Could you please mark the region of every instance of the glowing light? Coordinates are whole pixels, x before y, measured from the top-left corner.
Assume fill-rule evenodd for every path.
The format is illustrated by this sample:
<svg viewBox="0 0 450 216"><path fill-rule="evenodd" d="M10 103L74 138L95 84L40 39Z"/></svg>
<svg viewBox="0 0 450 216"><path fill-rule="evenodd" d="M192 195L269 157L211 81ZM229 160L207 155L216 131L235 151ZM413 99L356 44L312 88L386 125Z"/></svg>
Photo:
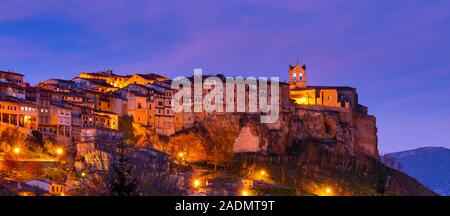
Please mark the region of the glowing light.
<svg viewBox="0 0 450 216"><path fill-rule="evenodd" d="M201 183L200 180L196 179L195 179L193 183L193 185L196 189L197 188L199 187Z"/></svg>
<svg viewBox="0 0 450 216"><path fill-rule="evenodd" d="M268 173L264 170L260 170L259 174L260 174L261 177L267 177L268 175Z"/></svg>
<svg viewBox="0 0 450 216"><path fill-rule="evenodd" d="M333 188L329 187L325 187L323 188L322 188L318 194L321 196L333 196L334 192L333 193Z"/></svg>
<svg viewBox="0 0 450 216"><path fill-rule="evenodd" d="M63 153L63 149L61 148L57 148L56 151L57 155L62 155Z"/></svg>
<svg viewBox="0 0 450 216"><path fill-rule="evenodd" d="M241 195L244 196L249 196L249 192L248 191L244 189L243 191L242 189Z"/></svg>
<svg viewBox="0 0 450 216"><path fill-rule="evenodd" d="M86 175L85 171L84 173L83 171L81 174L82 177L85 177Z"/></svg>
<svg viewBox="0 0 450 216"><path fill-rule="evenodd" d="M15 154L19 154L21 151L22 150L18 147L15 147L13 150L13 151Z"/></svg>
<svg viewBox="0 0 450 216"><path fill-rule="evenodd" d="M302 97L300 98L296 98L295 100L297 104L307 104L307 98L306 97Z"/></svg>
<svg viewBox="0 0 450 216"><path fill-rule="evenodd" d="M179 152L178 155L178 157L183 158L185 155L185 153L181 152Z"/></svg>

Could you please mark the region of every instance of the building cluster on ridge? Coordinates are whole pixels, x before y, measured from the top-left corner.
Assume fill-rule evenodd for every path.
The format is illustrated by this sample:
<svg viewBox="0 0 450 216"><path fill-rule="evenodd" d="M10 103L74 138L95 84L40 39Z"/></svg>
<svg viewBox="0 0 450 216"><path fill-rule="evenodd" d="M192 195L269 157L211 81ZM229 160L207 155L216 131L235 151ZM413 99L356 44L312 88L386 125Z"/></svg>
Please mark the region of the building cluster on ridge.
<svg viewBox="0 0 450 216"><path fill-rule="evenodd" d="M161 135L170 135L193 126L195 122L205 117L206 113L175 113L172 109L171 103L175 90L171 89L171 79L152 73L146 74L118 75L109 70L93 73L83 72L71 80L51 79L42 82L35 86L31 86L23 80L24 75L8 71L0 71L0 122L32 130L40 131L44 136L55 137L60 143L75 144L92 144L93 137L103 135L107 137L118 136L119 118L126 116L131 117L134 123L150 129ZM358 104L356 89L348 87L329 87L307 86L306 66L298 64L289 68L289 83L280 82L280 104L282 112L289 112L294 104L298 106L316 106L332 108L339 108L352 110L365 108ZM86 146L83 151L88 151Z"/></svg>

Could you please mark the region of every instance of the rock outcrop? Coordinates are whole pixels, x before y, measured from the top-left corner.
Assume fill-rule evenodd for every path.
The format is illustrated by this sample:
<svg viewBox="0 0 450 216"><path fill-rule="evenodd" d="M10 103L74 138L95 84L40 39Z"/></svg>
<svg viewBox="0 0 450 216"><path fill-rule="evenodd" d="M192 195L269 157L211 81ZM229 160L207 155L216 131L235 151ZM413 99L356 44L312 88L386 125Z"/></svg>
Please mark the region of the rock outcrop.
<svg viewBox="0 0 450 216"><path fill-rule="evenodd" d="M362 112L354 112L347 110L336 110L310 109L297 107L296 111L281 113L278 122L271 124L262 124L258 114L239 113L211 115L204 120L195 124L193 128L181 131L172 136L158 139L153 142L154 147L174 155L178 152L186 152L190 160L225 160L232 157L233 153L252 152L282 154L295 150L293 144L307 142L327 145L330 151L344 152L351 155L362 154L378 159L376 121L374 117Z"/></svg>

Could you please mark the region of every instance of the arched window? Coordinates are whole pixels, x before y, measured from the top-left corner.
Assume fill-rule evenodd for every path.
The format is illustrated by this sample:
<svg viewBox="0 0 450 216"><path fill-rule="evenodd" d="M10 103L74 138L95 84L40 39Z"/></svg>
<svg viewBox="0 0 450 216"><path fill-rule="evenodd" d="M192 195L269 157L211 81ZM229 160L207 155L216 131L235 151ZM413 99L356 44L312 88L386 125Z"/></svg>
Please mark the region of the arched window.
<svg viewBox="0 0 450 216"><path fill-rule="evenodd" d="M295 72L293 75L293 81L296 82L297 81Z"/></svg>
<svg viewBox="0 0 450 216"><path fill-rule="evenodd" d="M299 80L302 81L303 81L303 73L300 73L299 76Z"/></svg>

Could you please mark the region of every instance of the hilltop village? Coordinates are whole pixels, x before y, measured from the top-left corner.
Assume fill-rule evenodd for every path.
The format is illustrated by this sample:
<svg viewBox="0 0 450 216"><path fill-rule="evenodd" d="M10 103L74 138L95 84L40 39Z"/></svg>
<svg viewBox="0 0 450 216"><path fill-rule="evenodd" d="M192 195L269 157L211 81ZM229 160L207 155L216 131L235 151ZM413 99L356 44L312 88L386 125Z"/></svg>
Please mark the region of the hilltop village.
<svg viewBox="0 0 450 216"><path fill-rule="evenodd" d="M171 89L171 79L152 73L146 74L118 75L109 70L97 72L82 72L76 77L69 80L55 79L51 78L40 83L36 86L32 86L24 81L24 74L7 71L0 71L0 123L15 125L32 130L37 130L46 135L55 137L63 143L74 144L83 141L94 134L103 133L109 133L113 135L118 129L119 117L128 116L132 118L133 122L141 125L162 135L171 135L178 131L191 127L202 116L186 113L174 113L171 104L171 100L175 90ZM295 105L310 105L327 109L340 108L352 110L368 110L363 106L358 104L356 89L348 87L336 87L308 86L306 80L306 65L289 66L289 83L280 82L280 110L287 112Z"/></svg>
<svg viewBox="0 0 450 216"><path fill-rule="evenodd" d="M14 125L29 130L37 130L45 136L55 138L60 145L71 146L81 151L86 150L86 145L95 143L96 137L111 137L120 136L119 130L119 118L127 116L131 118L133 122L158 134L169 136L174 134L178 131L192 127L196 122L204 120L209 115L220 114L218 113L189 113L183 112L175 113L172 109L171 103L175 90L171 88L171 79L153 73L128 75L118 75L109 70L97 72L83 72L73 79L67 80L51 78L33 86L23 80L25 75L8 71L0 71L0 123ZM356 89L349 87L335 87L313 86L307 85L307 74L305 65L295 64L288 67L289 83L280 82L280 112L295 112L295 108L329 110L343 112L357 112L367 114L367 108L359 104ZM209 91L203 91L204 96Z"/></svg>
<svg viewBox="0 0 450 216"><path fill-rule="evenodd" d="M172 79L154 73L126 75L119 75L110 70L97 72L82 72L78 76L68 80L50 78L33 86L23 80L25 75L10 71L0 71L0 129L14 128L25 134L32 134L42 140L52 140L58 146L53 155L62 155L64 150L64 161L79 163L92 163L92 152L100 152L111 146L115 149L123 144L122 137L140 133L139 138L145 145L155 150L150 155L164 154L179 159L196 161L215 161L216 167L219 160L229 153L261 152L283 154L289 151L295 143L311 141L328 145L335 143L333 148L345 148L351 153L361 153L378 160L376 118L368 114L367 107L359 104L356 89L348 87L308 86L306 66L298 64L288 66L289 82L279 82L280 91L279 100L280 117L277 122L265 125L253 120L253 116L262 113L244 114L237 114L209 112L174 112L172 108L172 98L177 91L171 88ZM15 155L16 162L22 146L2 148L1 156L6 160L8 155ZM78 176L84 178L86 168L78 168ZM131 132L123 128L124 122L131 124ZM139 156L142 152L132 153L147 160L148 156ZM226 78L222 75L214 75L222 80ZM204 80L213 75L203 75ZM204 89L203 97L210 91ZM250 101L247 91L245 101Z"/></svg>

